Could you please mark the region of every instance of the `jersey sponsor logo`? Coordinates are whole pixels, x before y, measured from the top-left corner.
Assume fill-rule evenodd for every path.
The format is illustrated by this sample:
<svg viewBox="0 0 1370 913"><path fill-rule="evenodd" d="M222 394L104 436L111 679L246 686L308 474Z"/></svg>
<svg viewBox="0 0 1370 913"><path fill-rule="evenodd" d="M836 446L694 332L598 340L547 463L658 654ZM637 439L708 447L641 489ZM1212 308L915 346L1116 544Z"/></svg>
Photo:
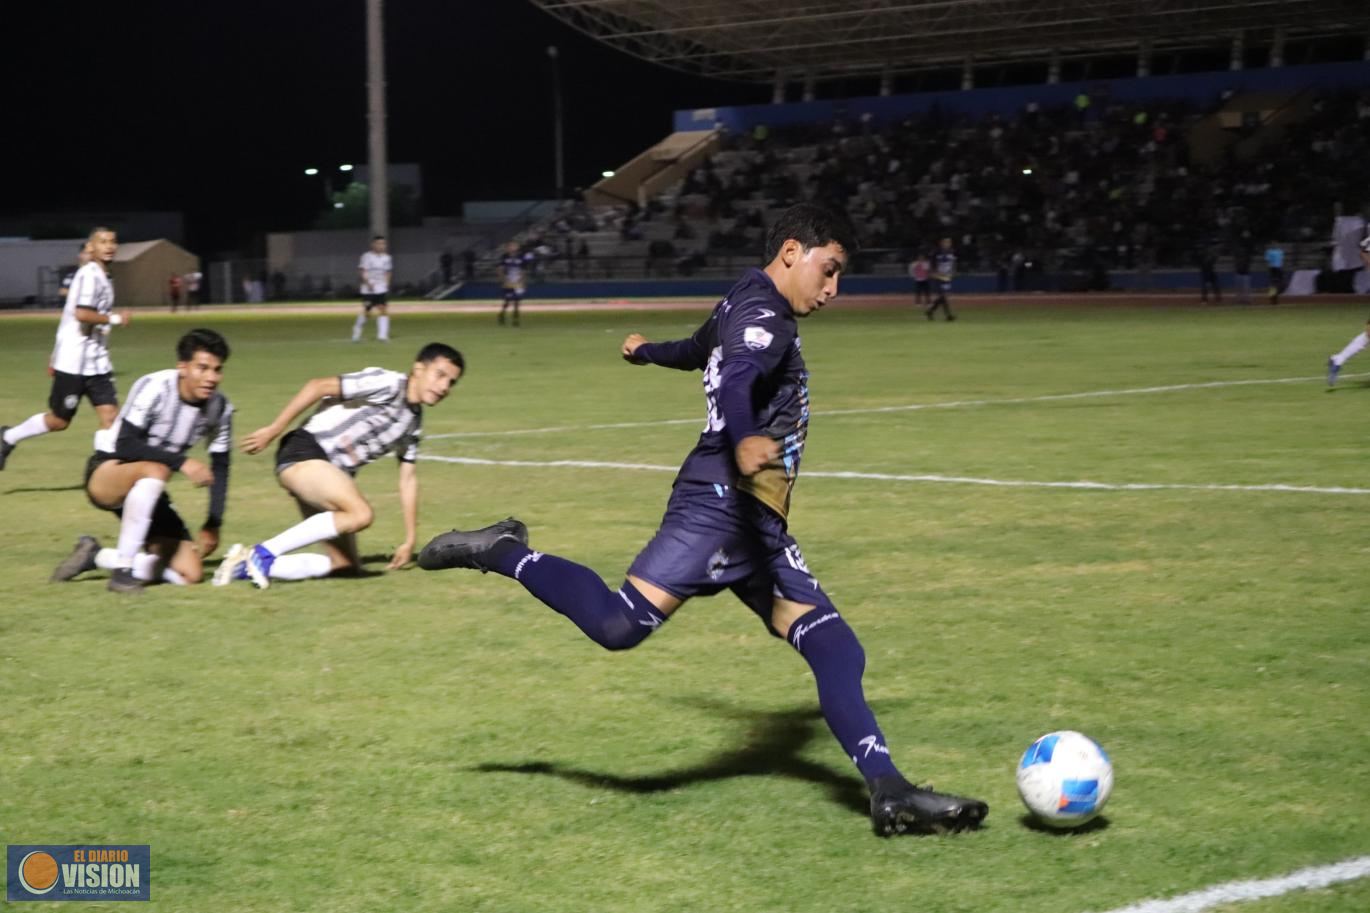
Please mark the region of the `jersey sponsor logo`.
<svg viewBox="0 0 1370 913"><path fill-rule="evenodd" d="M747 327L744 331L744 343L749 349L756 350L763 350L769 347L774 338L773 334L760 327Z"/></svg>
<svg viewBox="0 0 1370 913"><path fill-rule="evenodd" d="M703 383L706 399L707 410L706 433L714 433L722 431L726 425L718 402L717 394L721 381L721 373L720 368L722 357L722 347L716 347L711 351L709 360L703 372Z"/></svg>

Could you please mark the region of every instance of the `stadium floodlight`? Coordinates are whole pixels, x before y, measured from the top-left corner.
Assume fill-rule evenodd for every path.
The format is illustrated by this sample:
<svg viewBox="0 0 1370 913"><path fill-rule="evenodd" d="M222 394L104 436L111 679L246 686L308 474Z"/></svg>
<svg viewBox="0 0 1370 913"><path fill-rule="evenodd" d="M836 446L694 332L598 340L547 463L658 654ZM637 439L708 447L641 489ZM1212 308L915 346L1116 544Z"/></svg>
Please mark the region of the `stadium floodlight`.
<svg viewBox="0 0 1370 913"><path fill-rule="evenodd" d="M355 167L351 164L341 164L338 166L338 170L344 172L351 172Z"/></svg>
<svg viewBox="0 0 1370 913"><path fill-rule="evenodd" d="M344 203L340 201L333 203L333 208L340 209L344 207Z"/></svg>
<svg viewBox="0 0 1370 913"><path fill-rule="evenodd" d="M304 172L307 176L313 176L318 174L320 169L311 167L305 169Z"/></svg>
<svg viewBox="0 0 1370 913"><path fill-rule="evenodd" d="M1029 167L1025 167L1020 171L1025 176L1033 174L1033 169Z"/></svg>
<svg viewBox="0 0 1370 913"><path fill-rule="evenodd" d="M615 171L611 170L605 170L600 173L603 178L610 178L615 175Z"/></svg>

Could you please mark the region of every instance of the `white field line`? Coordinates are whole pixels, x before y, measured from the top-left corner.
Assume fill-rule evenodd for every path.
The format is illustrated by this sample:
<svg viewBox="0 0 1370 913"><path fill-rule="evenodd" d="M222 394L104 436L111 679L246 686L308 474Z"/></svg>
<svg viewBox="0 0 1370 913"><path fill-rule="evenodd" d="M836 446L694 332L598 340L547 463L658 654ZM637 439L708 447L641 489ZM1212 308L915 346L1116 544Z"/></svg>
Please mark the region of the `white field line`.
<svg viewBox="0 0 1370 913"><path fill-rule="evenodd" d="M1052 402L1097 398L1143 395L1244 386L1304 383L1326 379L1321 376L1218 381L1160 386L1089 391L1024 397L907 404L851 409L827 410L813 413L816 417L895 413L937 409L950 409ZM568 425L494 431L457 432L426 435L425 440L460 438L514 436L602 430L613 430L702 423L702 417L579 425ZM1342 374L1345 379L1370 377L1370 372Z"/></svg>
<svg viewBox="0 0 1370 913"><path fill-rule="evenodd" d="M1293 892L1327 887L1334 884L1361 879L1370 874L1370 856L1362 856L1337 863L1301 869L1284 876L1267 879L1229 882L1202 890L1162 900L1150 900L1109 911L1109 913L1197 913L1221 905L1246 902L1288 894Z"/></svg>
<svg viewBox="0 0 1370 913"><path fill-rule="evenodd" d="M1304 486L1279 483L1251 485L1221 484L1147 483L1112 483L1088 481L1058 481L1010 480L928 474L898 474L863 472L837 472L807 471L802 473L802 478L816 478L976 485L1015 488L1067 489L1101 491L1154 491L1175 490L1229 492L1271 492L1313 494L1370 495L1370 489L1332 486ZM420 454L421 460L463 465L499 467L595 469L661 472L677 472L678 466L652 464L585 460L501 460Z"/></svg>

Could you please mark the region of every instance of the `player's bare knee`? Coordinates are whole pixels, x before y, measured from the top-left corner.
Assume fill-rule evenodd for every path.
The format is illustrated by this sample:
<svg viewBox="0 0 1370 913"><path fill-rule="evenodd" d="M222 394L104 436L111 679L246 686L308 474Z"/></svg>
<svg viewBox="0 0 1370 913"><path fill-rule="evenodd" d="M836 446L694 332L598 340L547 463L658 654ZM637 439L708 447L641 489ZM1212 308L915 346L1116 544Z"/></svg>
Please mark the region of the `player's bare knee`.
<svg viewBox="0 0 1370 913"><path fill-rule="evenodd" d="M66 430L70 424L70 419L49 413L44 418L44 423L50 432L58 432Z"/></svg>
<svg viewBox="0 0 1370 913"><path fill-rule="evenodd" d="M140 478L148 478L157 479L165 482L170 479L172 472L170 467L161 463L149 461L140 463Z"/></svg>
<svg viewBox="0 0 1370 913"><path fill-rule="evenodd" d="M340 511L335 512L335 524L340 534L360 532L370 527L374 519L374 512L368 502L362 501L348 505Z"/></svg>

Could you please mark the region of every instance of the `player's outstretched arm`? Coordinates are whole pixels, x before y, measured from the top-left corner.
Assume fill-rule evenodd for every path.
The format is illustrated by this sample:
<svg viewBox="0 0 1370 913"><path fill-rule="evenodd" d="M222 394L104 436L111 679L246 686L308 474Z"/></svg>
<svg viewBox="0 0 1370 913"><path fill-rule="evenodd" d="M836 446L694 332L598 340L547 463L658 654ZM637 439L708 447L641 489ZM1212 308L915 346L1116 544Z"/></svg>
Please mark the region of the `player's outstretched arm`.
<svg viewBox="0 0 1370 913"><path fill-rule="evenodd" d="M417 538L419 490L416 463L401 461L399 469L399 492L406 534L405 539L396 549L386 568L392 570L402 568L412 560Z"/></svg>
<svg viewBox="0 0 1370 913"><path fill-rule="evenodd" d="M261 452L293 422L300 414L326 397L341 398L341 382L338 376L310 379L290 401L272 423L245 436L239 444L247 454L255 454Z"/></svg>
<svg viewBox="0 0 1370 913"><path fill-rule="evenodd" d="M702 326L695 334L685 339L666 342L652 343L640 334L635 333L627 335L621 347L622 357L630 363L640 365L651 364L683 370L701 370L706 366L708 353L703 341L704 328Z"/></svg>

